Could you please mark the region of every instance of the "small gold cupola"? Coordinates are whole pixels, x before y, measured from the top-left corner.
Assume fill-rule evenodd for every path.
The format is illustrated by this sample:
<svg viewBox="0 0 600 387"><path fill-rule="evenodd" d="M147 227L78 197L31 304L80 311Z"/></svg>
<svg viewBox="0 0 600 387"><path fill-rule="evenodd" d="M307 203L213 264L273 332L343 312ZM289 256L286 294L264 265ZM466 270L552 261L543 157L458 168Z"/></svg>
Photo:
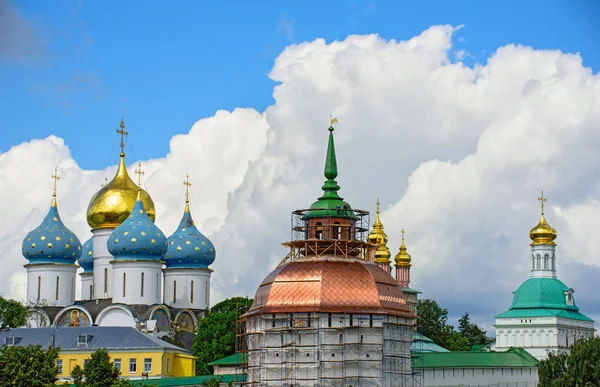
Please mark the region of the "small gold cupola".
<svg viewBox="0 0 600 387"><path fill-rule="evenodd" d="M553 228L546 222L544 214L544 204L546 201L542 190L541 195L538 199L540 201L541 211L541 216L540 220L536 226L531 229L530 233L530 237L532 241L531 245L557 245L554 241L557 237L556 230Z"/></svg>
<svg viewBox="0 0 600 387"><path fill-rule="evenodd" d="M395 256L394 259L396 266L411 266L411 256L407 251L407 249L405 243L405 231L403 228L401 231L402 235L402 239L399 251Z"/></svg>
<svg viewBox="0 0 600 387"><path fill-rule="evenodd" d="M93 196L87 210L87 220L92 229L109 228L116 228L128 217L135 204L139 189L143 205L149 218L154 222L155 216L155 209L153 201L147 192L140 187L130 178L125 165L124 138L128 133L125 129L124 121L121 119L120 128L116 132L121 135L121 149L119 166L115 177L109 182L103 185L101 189Z"/></svg>
<svg viewBox="0 0 600 387"><path fill-rule="evenodd" d="M372 244L378 246L374 254L375 262L389 262L391 255L391 253L387 246L388 238L384 230L384 227L381 221L380 216L380 203L378 198L376 204L376 217L374 222L372 231L368 234L367 240Z"/></svg>

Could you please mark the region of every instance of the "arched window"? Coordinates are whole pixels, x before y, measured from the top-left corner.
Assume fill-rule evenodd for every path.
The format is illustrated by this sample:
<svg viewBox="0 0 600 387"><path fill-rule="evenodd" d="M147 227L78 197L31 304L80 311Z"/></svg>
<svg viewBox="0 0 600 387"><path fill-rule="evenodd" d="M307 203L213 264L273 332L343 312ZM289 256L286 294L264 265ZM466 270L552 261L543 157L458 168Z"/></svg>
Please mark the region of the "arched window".
<svg viewBox="0 0 600 387"><path fill-rule="evenodd" d="M323 227L321 222L317 222L316 225L315 234L315 238L320 240L323 239Z"/></svg>
<svg viewBox="0 0 600 387"><path fill-rule="evenodd" d="M332 230L333 232L333 238L336 239L341 239L341 227L339 222L335 222Z"/></svg>
<svg viewBox="0 0 600 387"><path fill-rule="evenodd" d="M539 254L536 256L537 260L537 269L541 269L541 258Z"/></svg>
<svg viewBox="0 0 600 387"><path fill-rule="evenodd" d="M549 267L549 257L547 253L544 257L544 269L548 269Z"/></svg>

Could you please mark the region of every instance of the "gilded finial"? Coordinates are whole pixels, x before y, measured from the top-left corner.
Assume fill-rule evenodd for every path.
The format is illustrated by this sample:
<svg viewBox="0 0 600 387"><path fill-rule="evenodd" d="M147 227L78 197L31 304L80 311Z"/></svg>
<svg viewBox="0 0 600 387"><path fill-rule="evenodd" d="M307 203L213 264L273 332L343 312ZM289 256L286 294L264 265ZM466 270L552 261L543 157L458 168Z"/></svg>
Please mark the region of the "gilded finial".
<svg viewBox="0 0 600 387"><path fill-rule="evenodd" d="M404 228L401 229L402 242L404 245L405 237L405 232Z"/></svg>
<svg viewBox="0 0 600 387"><path fill-rule="evenodd" d="M58 168L55 168L54 171L53 175L52 173L52 178L54 182L53 185L53 196L56 197L57 189L57 184L60 179L60 177L58 174Z"/></svg>
<svg viewBox="0 0 600 387"><path fill-rule="evenodd" d="M142 176L146 173L142 170L142 166L141 163L138 163L138 169L135 170L135 172L138 176L138 189L141 190L141 186Z"/></svg>
<svg viewBox="0 0 600 387"><path fill-rule="evenodd" d="M338 119L333 117L330 114L330 125L329 130L332 131L334 130L333 125L336 123L338 123Z"/></svg>
<svg viewBox="0 0 600 387"><path fill-rule="evenodd" d="M537 198L540 203L541 209L541 215L544 215L544 204L547 200L544 196L543 191L542 189L541 194L541 196Z"/></svg>
<svg viewBox="0 0 600 387"><path fill-rule="evenodd" d="M376 214L379 214L380 212L380 203L379 198L377 198L376 203Z"/></svg>
<svg viewBox="0 0 600 387"><path fill-rule="evenodd" d="M186 202L185 212L190 212L189 205L189 188L190 188L192 184L189 180L189 176L190 175L186 174L186 178L183 183L185 187L185 204Z"/></svg>
<svg viewBox="0 0 600 387"><path fill-rule="evenodd" d="M401 240L401 244L399 250L394 259L397 266L410 266L411 259L412 259L410 255L407 251L407 248L405 244L405 231L403 227L401 230L402 239Z"/></svg>
<svg viewBox="0 0 600 387"><path fill-rule="evenodd" d="M125 130L124 120L122 118L120 124L119 128L121 129L117 129L116 132L121 135L120 148L121 146L121 155L124 155L124 145L125 147L124 141L124 137L128 135L129 133L126 131Z"/></svg>

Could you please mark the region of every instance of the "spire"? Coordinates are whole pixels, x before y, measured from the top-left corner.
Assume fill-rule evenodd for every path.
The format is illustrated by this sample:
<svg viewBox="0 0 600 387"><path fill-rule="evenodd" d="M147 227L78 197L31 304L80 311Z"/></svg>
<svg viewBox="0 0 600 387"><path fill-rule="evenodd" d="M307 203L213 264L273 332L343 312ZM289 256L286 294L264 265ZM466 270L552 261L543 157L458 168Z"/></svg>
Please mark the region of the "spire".
<svg viewBox="0 0 600 387"><path fill-rule="evenodd" d="M336 119L330 119L329 135L328 146L327 150L325 166L324 171L324 175L327 179L322 187L324 191L323 198L339 198L337 192L340 188L336 181L334 179L337 177L338 173L333 132L334 130L333 123L338 121Z"/></svg>
<svg viewBox="0 0 600 387"><path fill-rule="evenodd" d="M58 174L58 168L55 168L54 171L53 175L52 173L52 178L54 182L53 185L53 197L51 206L53 207L57 207L56 195L57 193L57 184L60 179L60 177Z"/></svg>
<svg viewBox="0 0 600 387"><path fill-rule="evenodd" d="M407 248L405 244L405 230L403 229L401 230L402 238L401 244L399 250L394 259L397 266L410 266L411 258L410 254L407 253Z"/></svg>
<svg viewBox="0 0 600 387"><path fill-rule="evenodd" d="M186 178L183 183L185 187L185 213L190 213L189 200L189 189L191 186L192 185L190 181L189 180L189 176L190 175L186 174Z"/></svg>
<svg viewBox="0 0 600 387"><path fill-rule="evenodd" d="M541 191L541 195L537 198L540 203L541 213L540 219L538 223L535 227L531 229L530 233L530 237L532 240L532 245L546 244L550 244L555 245L554 239L556 239L557 235L556 230L549 225L545 219L544 210L545 203L547 200L544 196L543 191Z"/></svg>
<svg viewBox="0 0 600 387"><path fill-rule="evenodd" d="M121 135L121 139L120 143L121 151L120 156L123 158L125 154L124 151L125 144L124 141L124 137L128 135L128 132L126 131L125 130L124 120L122 118L120 124L119 128L121 129L117 129L116 132Z"/></svg>

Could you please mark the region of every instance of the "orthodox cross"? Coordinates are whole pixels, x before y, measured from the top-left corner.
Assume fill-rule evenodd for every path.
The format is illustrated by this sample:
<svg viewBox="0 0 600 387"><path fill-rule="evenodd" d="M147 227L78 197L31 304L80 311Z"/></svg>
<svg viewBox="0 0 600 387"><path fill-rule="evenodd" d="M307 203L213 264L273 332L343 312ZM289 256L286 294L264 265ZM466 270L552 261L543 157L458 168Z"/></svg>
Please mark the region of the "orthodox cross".
<svg viewBox="0 0 600 387"><path fill-rule="evenodd" d="M58 174L58 169L56 168L55 167L54 172L52 175L52 179L54 180L53 191L53 196L56 196L57 188L57 184L60 179L60 177Z"/></svg>
<svg viewBox="0 0 600 387"><path fill-rule="evenodd" d="M401 230L402 240L403 243L405 239L405 231L403 227Z"/></svg>
<svg viewBox="0 0 600 387"><path fill-rule="evenodd" d="M189 203L189 189L191 186L192 185L190 181L189 180L189 176L190 175L186 174L186 178L184 182L183 183L185 186L185 198L186 203Z"/></svg>
<svg viewBox="0 0 600 387"><path fill-rule="evenodd" d="M537 198L540 202L541 208L541 215L544 215L544 202L546 202L546 198L544 198L543 191L541 191L541 196Z"/></svg>
<svg viewBox="0 0 600 387"><path fill-rule="evenodd" d="M378 198L377 197L376 204L376 213L379 214L380 212L380 202Z"/></svg>
<svg viewBox="0 0 600 387"><path fill-rule="evenodd" d="M122 119L121 118L120 129L117 129L116 132L121 135L121 140L120 145L121 149L121 153L124 153L124 137L128 135L128 132L126 131L125 130L124 120Z"/></svg>
<svg viewBox="0 0 600 387"><path fill-rule="evenodd" d="M145 173L142 169L141 167L141 163L138 163L138 169L135 170L135 172L138 176L138 185L141 189L141 185L142 177Z"/></svg>

